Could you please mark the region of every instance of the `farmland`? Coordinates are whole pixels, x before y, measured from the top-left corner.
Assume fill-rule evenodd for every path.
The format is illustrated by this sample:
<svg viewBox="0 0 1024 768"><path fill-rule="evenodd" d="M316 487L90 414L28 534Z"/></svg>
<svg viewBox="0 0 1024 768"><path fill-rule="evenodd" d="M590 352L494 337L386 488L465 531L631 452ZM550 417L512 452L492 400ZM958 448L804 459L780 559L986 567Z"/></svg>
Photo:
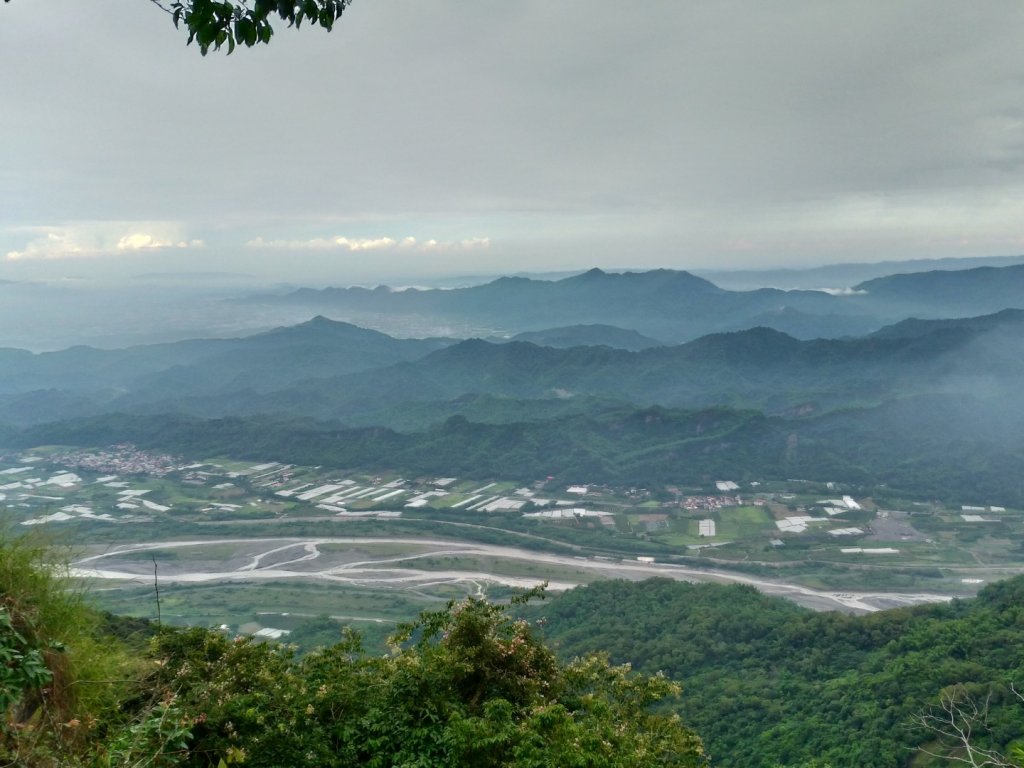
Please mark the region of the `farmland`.
<svg viewBox="0 0 1024 768"><path fill-rule="evenodd" d="M1019 543L1024 526L1022 511L977 503L966 509L894 498L868 498L830 482L738 483L724 479L708 487L617 488L580 482L568 485L541 478L530 484L454 477L409 477L398 471L371 473L214 457L174 457L122 445L90 450L45 446L6 455L0 461L0 502L9 525L40 530L58 541L72 541L75 573L96 585L99 603L114 611L177 623L225 625L239 631L288 631L316 615L354 624L377 636L423 609L468 593L502 599L514 590L546 582L553 591L608 578L640 579L659 574L690 580L743 581L817 607L860 611L971 594L986 582L1024 571Z"/></svg>

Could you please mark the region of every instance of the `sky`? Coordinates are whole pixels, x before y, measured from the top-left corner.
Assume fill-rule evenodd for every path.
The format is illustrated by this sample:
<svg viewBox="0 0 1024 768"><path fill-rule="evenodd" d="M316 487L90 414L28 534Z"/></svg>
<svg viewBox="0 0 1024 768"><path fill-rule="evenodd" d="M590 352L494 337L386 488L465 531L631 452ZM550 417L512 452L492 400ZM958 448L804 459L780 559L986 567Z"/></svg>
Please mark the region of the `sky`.
<svg viewBox="0 0 1024 768"><path fill-rule="evenodd" d="M355 0L333 32L279 28L271 45L202 57L148 0L10 0L0 16L0 280L95 279L157 273L243 273L261 279L313 285L412 281L438 275L605 268L748 268L1024 253L1024 3L890 0L645 0L631 4L606 0Z"/></svg>

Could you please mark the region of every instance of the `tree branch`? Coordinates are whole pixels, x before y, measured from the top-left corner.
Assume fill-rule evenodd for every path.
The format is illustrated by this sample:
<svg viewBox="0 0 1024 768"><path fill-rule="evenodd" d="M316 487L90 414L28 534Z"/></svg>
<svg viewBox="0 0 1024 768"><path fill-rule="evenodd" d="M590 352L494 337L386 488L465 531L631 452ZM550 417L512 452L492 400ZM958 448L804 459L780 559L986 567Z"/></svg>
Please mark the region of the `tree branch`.
<svg viewBox="0 0 1024 768"><path fill-rule="evenodd" d="M933 757L973 768L1019 768L1016 763L1010 762L1000 752L979 748L975 743L975 730L988 730L987 720L992 693L991 689L981 704L960 685L943 691L937 708L917 715L912 719L915 726L934 733L948 747L944 752L937 752L921 746L920 751ZM1024 697L1011 685L1011 691L1023 702Z"/></svg>

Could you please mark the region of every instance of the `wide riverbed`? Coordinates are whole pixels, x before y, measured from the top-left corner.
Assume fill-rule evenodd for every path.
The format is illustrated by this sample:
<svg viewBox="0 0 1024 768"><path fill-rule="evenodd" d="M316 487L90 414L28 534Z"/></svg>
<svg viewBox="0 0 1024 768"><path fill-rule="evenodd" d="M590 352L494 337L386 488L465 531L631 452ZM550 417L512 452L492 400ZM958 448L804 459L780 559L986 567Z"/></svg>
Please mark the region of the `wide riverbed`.
<svg viewBox="0 0 1024 768"><path fill-rule="evenodd" d="M478 594L487 582L526 589L547 581L550 591L566 590L601 578L641 579L660 577L689 581L750 584L766 594L785 597L813 609L870 612L901 605L948 601L952 596L926 593L820 591L799 585L717 570L703 570L662 563L562 555L472 542L422 538L369 538L351 537L287 538L271 537L202 539L140 543L113 548L80 558L73 565L73 575L82 578L144 583L154 578L154 564L159 560L159 581L165 583L252 582L297 579L352 585L415 589L443 583L475 585ZM482 561L493 565L489 568L472 567Z"/></svg>

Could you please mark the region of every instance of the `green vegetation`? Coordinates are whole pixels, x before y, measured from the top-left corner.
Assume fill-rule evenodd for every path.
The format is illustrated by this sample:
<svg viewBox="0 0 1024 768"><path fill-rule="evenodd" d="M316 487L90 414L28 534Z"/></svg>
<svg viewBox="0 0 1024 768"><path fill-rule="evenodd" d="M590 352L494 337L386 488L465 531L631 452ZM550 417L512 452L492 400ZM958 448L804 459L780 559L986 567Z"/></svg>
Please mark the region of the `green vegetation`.
<svg viewBox="0 0 1024 768"><path fill-rule="evenodd" d="M175 26L183 23L189 34L188 43L196 42L202 54L206 55L211 48L218 50L227 43L229 54L239 45L251 47L257 44L269 42L274 33L271 17L277 17L290 26L301 27L303 22L330 31L352 0L304 0L300 3L271 0L258 0L251 6L247 3L219 2L215 0L175 0L166 4L157 1L158 6L171 13Z"/></svg>
<svg viewBox="0 0 1024 768"><path fill-rule="evenodd" d="M188 33L187 44L196 43L202 55L206 55L211 49L217 51L226 45L229 55L238 46L252 47L256 45L269 43L275 32L273 23L286 22L289 27L301 27L304 21L308 26L318 26L329 32L352 0L304 0L298 3L273 0L257 0L253 3L212 0L151 0L156 6L170 15L176 28L184 28Z"/></svg>
<svg viewBox="0 0 1024 768"><path fill-rule="evenodd" d="M0 703L0 764L37 768L140 768L144 766L346 766L430 766L628 768L647 764L693 768L706 765L701 740L674 715L652 709L658 702L678 694L679 688L662 676L643 677L594 655L562 665L540 641L527 621L512 619L503 608L480 600L466 599L401 626L391 639L389 656L365 655L357 635L299 658L288 646L230 637L210 629L157 629L148 650L133 653L121 637L126 623L105 624L72 593L47 558L54 553L27 540L5 537L0 540ZM331 629L322 616L301 628L310 643ZM101 658L108 667L97 676Z"/></svg>
<svg viewBox="0 0 1024 768"><path fill-rule="evenodd" d="M742 586L693 585L663 580L634 583L605 581L561 595L542 607L530 607L528 617L545 619L545 636L566 659L598 648L609 653L614 663L630 662L643 673L661 671L684 686L676 711L702 735L716 767L769 768L778 765L797 766L818 758L837 768L895 768L940 765L918 750L923 747L946 754L956 746L934 731L914 726L922 713L939 712L940 697L953 695L989 708L976 723L972 739L977 747L1007 752L1024 737L1024 706L1011 690L1024 682L1024 639L1023 635L1024 576L984 588L976 599L858 616L813 612Z"/></svg>
<svg viewBox="0 0 1024 768"><path fill-rule="evenodd" d="M687 722L703 737L716 767L928 768L945 764L927 753L960 757L966 748L942 722L972 725L971 748L1014 755L1024 733L1024 705L1017 696L1024 667L1024 576L984 588L977 599L858 616L813 612L740 586L697 585L659 580L636 583L605 581L572 591L545 603L506 609L470 597L429 611L391 635L389 654L367 653L356 636L341 629L346 617L254 611L256 621L293 631L301 656L290 646L231 637L217 630L156 628L144 622L107 619L92 611L48 562L54 552L29 538L0 540L0 651L0 693L4 707L0 760L29 767L179 765L371 765L576 766L705 765L701 742L679 722ZM235 599L239 585L195 585L214 609ZM639 678L588 654L597 650L640 670ZM304 587L282 583L281 601L298 602ZM354 612L373 605L354 593L349 606ZM423 607L413 595L393 615ZM165 592L165 615L174 614L174 589ZM155 637L147 649L134 639L139 631ZM394 626L372 626L371 642ZM567 661L558 664L545 642ZM682 693L668 679L682 681Z"/></svg>
<svg viewBox="0 0 1024 768"><path fill-rule="evenodd" d="M379 472L400 469L417 476L451 474L469 478L499 478L528 482L551 476L560 482L586 482L649 488L671 484L707 486L722 477L767 481L797 477L830 479L858 490L858 495L891 494L955 504L982 502L1024 508L1024 453L1014 415L999 413L996 403L970 398L931 396L897 401L873 408L848 410L800 420L769 418L757 412L716 408L699 411L619 408L587 414L503 424L475 423L458 416L424 431L405 434L381 428L344 429L295 419L229 418L204 420L190 417L111 415L31 427L5 439L8 445L24 447L46 444L97 446L129 441L139 446L191 456L232 455L238 458ZM932 418L937 411L949 416L940 422Z"/></svg>
<svg viewBox="0 0 1024 768"><path fill-rule="evenodd" d="M865 488L839 483L781 480L741 482L735 491L721 492L712 485L589 485L585 496L568 492L565 479L551 478L514 482L497 478L450 477L450 472L398 472L217 459L198 461L121 446L80 450L53 446L0 455L7 516L12 522L37 523L46 519L85 549L77 554L110 556L110 547L118 544L117 569L141 576L151 572L148 562L158 559L162 575L185 571L225 574L252 563L253 552L234 543L201 543L214 540L302 538L308 544L333 537L407 539L392 548L395 555L426 552L414 540L433 539L509 546L578 557L597 556L632 560L639 555L655 557L659 562L734 571L829 590L890 590L968 595L980 584L1018 572L1024 516L1020 509L993 507L951 508L937 501L915 502L893 488L879 487L875 498L864 496ZM189 599L174 608L177 621L236 625L252 620L248 610L234 612L218 601L203 604ZM146 602L131 587L103 592L103 602L112 610L139 615ZM523 512L556 509L560 505L602 512L605 518L523 518ZM501 573L586 583L591 579L556 570L524 571L522 565L499 567ZM326 544L319 550L330 558L297 566L299 571L326 569L327 560L342 565L352 544ZM802 515L818 520L799 533L780 531L775 521ZM305 612L352 615L340 599L335 605L319 601ZM496 498L500 504L524 504L519 511L483 512L478 506ZM470 576L493 565L459 560L448 564ZM377 559L392 550L369 543L356 558ZM270 556L259 568L299 557L310 560L298 550ZM715 536L698 536L699 520L715 521ZM271 611L277 604L277 585L262 593ZM860 509L850 509L837 498L855 493ZM829 532L853 526L858 529L840 537ZM309 489L324 489L310 498L301 497ZM441 570L427 559L418 566ZM196 545L173 546L184 538ZM130 551L141 540L152 544ZM412 499L425 506L405 507ZM373 610L370 616L392 618Z"/></svg>
<svg viewBox="0 0 1024 768"><path fill-rule="evenodd" d="M316 765L323 766L471 765L476 766L703 766L701 742L673 716L650 713L649 706L678 690L663 677L639 678L594 656L562 666L536 639L526 622L510 620L501 608L473 599L427 615L397 632L390 657L364 657L355 638L296 660L285 647L234 641L198 629L160 635L154 652L163 662L145 683L160 697L173 693L173 706L191 721L183 765L206 765L219 759L243 758L246 766Z"/></svg>
<svg viewBox="0 0 1024 768"><path fill-rule="evenodd" d="M80 740L94 738L105 732L101 723L114 722L128 689L122 678L140 673L143 666L128 641L111 642L110 632L123 632L132 626L105 620L103 616L89 608L81 593L69 589L69 582L52 558L60 555L47 543L33 536L15 538L0 528L0 722L0 764L23 766L64 766L64 758Z"/></svg>

